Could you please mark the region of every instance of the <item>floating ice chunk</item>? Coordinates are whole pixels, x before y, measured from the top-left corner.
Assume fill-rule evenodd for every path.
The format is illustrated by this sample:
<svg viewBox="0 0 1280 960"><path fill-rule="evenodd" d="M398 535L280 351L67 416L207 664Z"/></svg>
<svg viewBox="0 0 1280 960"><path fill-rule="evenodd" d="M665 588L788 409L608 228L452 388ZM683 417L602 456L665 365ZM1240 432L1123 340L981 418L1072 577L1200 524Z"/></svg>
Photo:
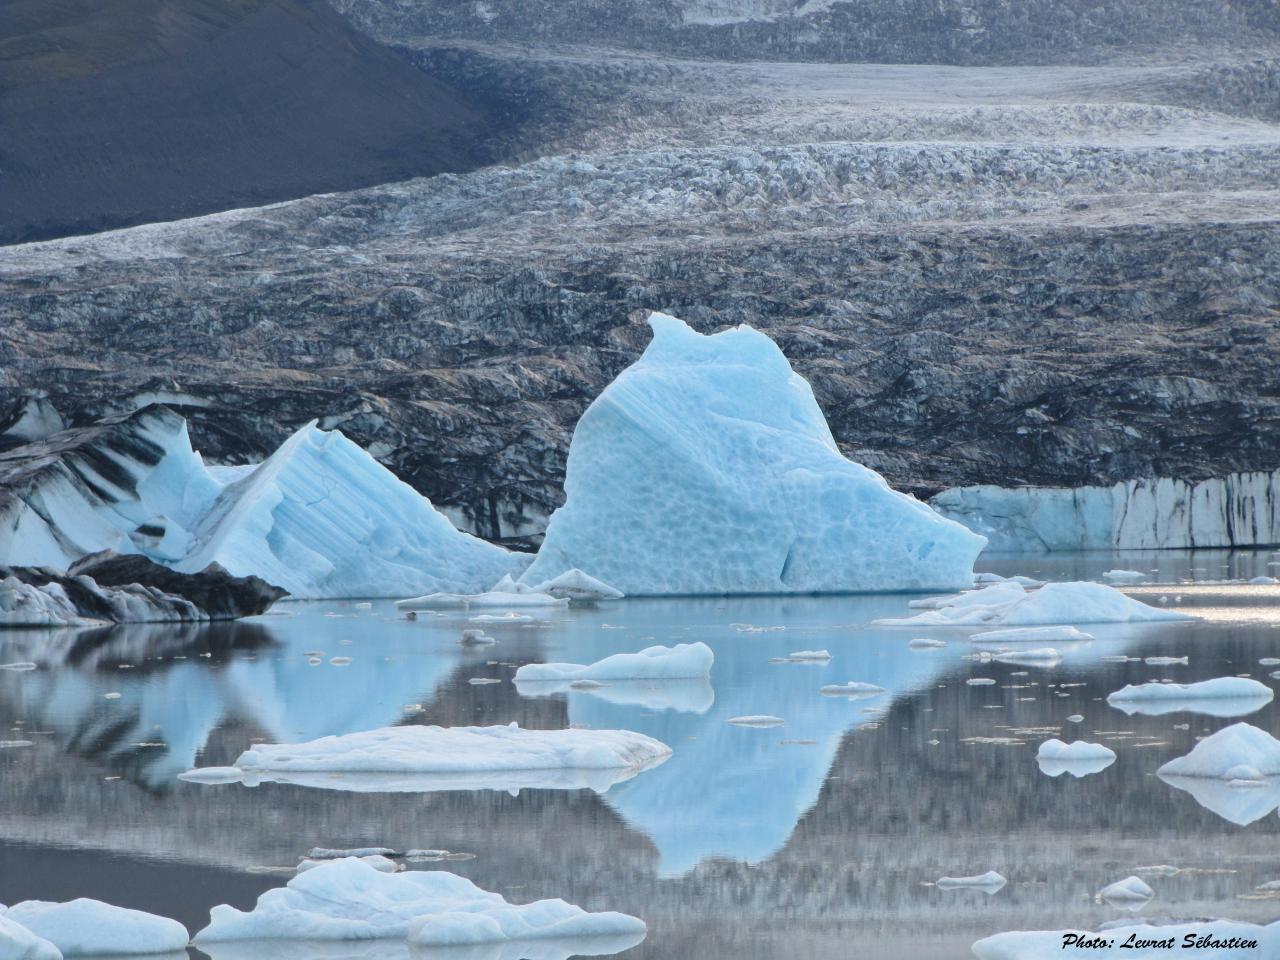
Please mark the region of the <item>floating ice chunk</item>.
<svg viewBox="0 0 1280 960"><path fill-rule="evenodd" d="M825 696L844 696L854 699L860 699L876 697L888 693L886 689L870 683L857 681L850 681L846 683L826 685L820 689L820 693Z"/></svg>
<svg viewBox="0 0 1280 960"><path fill-rule="evenodd" d="M35 934L25 927L4 916L4 910L0 906L0 959L5 960L63 960L63 954L55 945Z"/></svg>
<svg viewBox="0 0 1280 960"><path fill-rule="evenodd" d="M1145 664L1158 666L1165 665L1188 665L1189 661L1188 657L1153 656L1144 658Z"/></svg>
<svg viewBox="0 0 1280 960"><path fill-rule="evenodd" d="M620 599L626 596L623 592L585 573L581 570L573 568L550 579L526 588L535 592L547 594L553 597L583 601Z"/></svg>
<svg viewBox="0 0 1280 960"><path fill-rule="evenodd" d="M484 685L497 684L502 682L501 678L483 677L471 677L467 682L472 685Z"/></svg>
<svg viewBox="0 0 1280 960"><path fill-rule="evenodd" d="M831 660L831 655L826 649L820 650L804 650L791 652L784 659L789 662L825 662Z"/></svg>
<svg viewBox="0 0 1280 960"><path fill-rule="evenodd" d="M1007 879L996 871L990 871L978 876L956 878L950 877L943 877L936 881L937 888L945 890L967 888L978 889L990 895L996 893L1006 885Z"/></svg>
<svg viewBox="0 0 1280 960"><path fill-rule="evenodd" d="M1223 717L1241 716L1258 711L1273 699L1274 693L1269 687L1255 680L1238 677L1222 677L1190 684L1154 683L1127 686L1109 695L1107 699L1108 703L1128 714L1161 715L1176 712L1190 712Z"/></svg>
<svg viewBox="0 0 1280 960"><path fill-rule="evenodd" d="M589 665L561 663L527 664L516 670L515 681L519 683L589 679L602 681L647 679L655 680L707 678L715 658L713 652L704 642L671 646L654 645L635 653L615 654Z"/></svg>
<svg viewBox="0 0 1280 960"><path fill-rule="evenodd" d="M1079 714L1073 714L1066 718L1067 722L1076 723L1080 723L1084 721L1084 716Z"/></svg>
<svg viewBox="0 0 1280 960"><path fill-rule="evenodd" d="M469 618L469 622L476 623L493 623L500 624L504 623L509 624L533 621L534 618L530 615L518 613L512 611L500 614L483 614Z"/></svg>
<svg viewBox="0 0 1280 960"><path fill-rule="evenodd" d="M1049 666L1055 665L1063 659L1061 654L1056 648L1032 648L1034 649L1005 651L994 654L991 658L1002 663L1018 665Z"/></svg>
<svg viewBox="0 0 1280 960"><path fill-rule="evenodd" d="M1198 960L1270 960L1280 948L1280 921L1265 927L1226 920L1211 920L1160 925L1141 924L1108 926L1101 941L1115 943L1117 947L1089 946L1089 942L1099 940L1098 934L1084 930L1027 931L1006 932L982 939L972 945L972 951L977 960L1081 960L1088 957L1112 960L1160 960L1180 951L1167 949L1162 944L1169 940L1178 948L1189 935L1195 943L1208 937L1209 942L1189 952ZM1257 942L1256 950L1229 944L1232 939ZM1119 945L1132 941L1133 945L1122 949Z"/></svg>
<svg viewBox="0 0 1280 960"><path fill-rule="evenodd" d="M1266 657L1258 660L1259 665L1270 666L1280 665L1280 658L1270 657Z"/></svg>
<svg viewBox="0 0 1280 960"><path fill-rule="evenodd" d="M452 609L466 609L468 601L468 596L456 593L436 592L421 596L396 601L395 606L399 609L412 611L421 610Z"/></svg>
<svg viewBox="0 0 1280 960"><path fill-rule="evenodd" d="M350 857L372 857L376 856L385 857L398 856L397 851L390 848L380 847L350 848L330 848L316 847L309 850L308 857L315 860L338 859Z"/></svg>
<svg viewBox="0 0 1280 960"><path fill-rule="evenodd" d="M393 475L364 450L338 432L324 432L313 423L298 430L275 453L246 476L225 486L192 530L195 546L175 567L193 573L216 561L236 576L254 574L300 598L414 596L439 591L474 593L527 565L528 555L512 553L456 529L425 497Z"/></svg>
<svg viewBox="0 0 1280 960"><path fill-rule="evenodd" d="M26 661L20 661L4 664L0 664L0 670L15 672L25 672L37 669L37 663Z"/></svg>
<svg viewBox="0 0 1280 960"><path fill-rule="evenodd" d="M1137 876L1131 876L1104 887L1097 895L1099 900L1122 909L1135 910L1140 909L1154 897L1154 892L1148 884Z"/></svg>
<svg viewBox="0 0 1280 960"><path fill-rule="evenodd" d="M911 497L892 490L877 473L843 458L807 383L793 371L778 347L764 334L745 326L704 337L674 317L652 314L653 339L643 356L609 385L582 416L572 438L566 472L566 503L552 515L541 550L519 582L537 585L572 568L586 569L629 595L792 593L955 589L972 583L972 563L986 541Z"/></svg>
<svg viewBox="0 0 1280 960"><path fill-rule="evenodd" d="M945 647L947 642L930 638L916 638L909 641L908 646L913 649L929 649Z"/></svg>
<svg viewBox="0 0 1280 960"><path fill-rule="evenodd" d="M776 716L768 715L746 715L727 719L728 723L741 726L756 727L774 727L782 725L785 723L784 719Z"/></svg>
<svg viewBox="0 0 1280 960"><path fill-rule="evenodd" d="M65 957L116 954L148 954L185 951L189 938L187 930L177 921L145 912L115 906L91 899L81 898L67 902L25 901L12 906L4 913L5 919L20 925L58 948Z"/></svg>
<svg viewBox="0 0 1280 960"><path fill-rule="evenodd" d="M1242 763L1254 767L1265 776L1280 776L1280 742L1264 731L1247 723L1240 722L1225 728L1199 742L1188 755L1166 762L1157 772L1160 776L1193 777L1223 779L1228 771Z"/></svg>
<svg viewBox="0 0 1280 960"><path fill-rule="evenodd" d="M423 791L449 789L604 788L665 760L672 751L663 743L640 734L617 730L524 730L513 723L507 726L441 728L421 726L392 727L324 738L300 744L259 744L241 754L235 763L245 784L273 781L359 792Z"/></svg>
<svg viewBox="0 0 1280 960"><path fill-rule="evenodd" d="M1280 584L1280 580L1267 576L1258 576L1248 580L1247 583L1255 585L1269 585Z"/></svg>
<svg viewBox="0 0 1280 960"><path fill-rule="evenodd" d="M1106 571L1102 574L1103 578L1112 581L1132 581L1141 580L1146 578L1146 574L1140 571L1120 569L1114 569Z"/></svg>
<svg viewBox="0 0 1280 960"><path fill-rule="evenodd" d="M568 599L556 598L543 593L504 591L490 591L485 593L469 594L444 593L439 592L397 601L395 606L400 610L479 609L491 608L506 609L540 607L562 608L568 605Z"/></svg>
<svg viewBox="0 0 1280 960"><path fill-rule="evenodd" d="M357 859L335 860L292 878L285 887L264 892L254 909L246 913L224 904L211 909L209 925L195 935L196 945L239 940L361 940L394 939L422 946L439 946L559 937L591 937L609 935L643 935L646 926L639 919L618 913L591 913L559 900L546 900L524 905L511 905L498 894L487 892L465 879L443 871L415 871L393 874L383 873Z"/></svg>
<svg viewBox="0 0 1280 960"><path fill-rule="evenodd" d="M975 677L966 679L966 684L972 686L980 686L995 685L997 681L993 678Z"/></svg>
<svg viewBox="0 0 1280 960"><path fill-rule="evenodd" d="M1091 582L1048 583L1029 593L1018 584L1006 581L984 589L964 592L953 597L939 599L937 607L908 618L884 619L875 622L886 625L985 625L1028 626L1091 623L1128 623L1196 619L1189 615L1144 604L1107 585Z"/></svg>
<svg viewBox="0 0 1280 960"><path fill-rule="evenodd" d="M355 858L380 872L389 873L399 872L404 867L383 855L370 854L357 856ZM335 861L327 859L302 859L295 870L300 874Z"/></svg>
<svg viewBox="0 0 1280 960"><path fill-rule="evenodd" d="M462 646L467 647L487 646L496 644L498 640L489 636L480 628L463 630L461 639L457 642Z"/></svg>
<svg viewBox="0 0 1280 960"><path fill-rule="evenodd" d="M1042 772L1052 778L1066 773L1078 779L1104 770L1116 761L1116 753L1105 746L1078 740L1070 744L1057 739L1052 739L1041 744L1038 750L1036 760Z"/></svg>
<svg viewBox="0 0 1280 960"><path fill-rule="evenodd" d="M243 779L243 772L239 767L231 766L213 766L189 770L178 774L178 779L198 783L212 784L235 783Z"/></svg>
<svg viewBox="0 0 1280 960"><path fill-rule="evenodd" d="M1014 642L1088 642L1096 639L1091 635L1073 626L1063 625L1059 626L1008 628L979 633L970 637L971 642L979 644L998 644Z"/></svg>

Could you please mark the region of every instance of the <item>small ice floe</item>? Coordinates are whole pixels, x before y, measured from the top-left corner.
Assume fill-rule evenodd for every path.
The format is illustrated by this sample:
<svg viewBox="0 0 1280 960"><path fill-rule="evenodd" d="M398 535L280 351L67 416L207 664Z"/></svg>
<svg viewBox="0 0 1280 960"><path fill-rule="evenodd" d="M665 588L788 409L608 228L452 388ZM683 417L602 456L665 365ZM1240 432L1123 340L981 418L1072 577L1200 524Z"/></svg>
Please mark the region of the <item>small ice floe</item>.
<svg viewBox="0 0 1280 960"><path fill-rule="evenodd" d="M619 730L526 730L513 723L506 726L470 727L399 726L328 737L298 744L258 744L241 754L233 768L215 768L215 778L207 767L181 774L179 778L199 782L226 782L232 769L247 786L269 781L355 792L386 792L485 789L579 789L587 786L600 792L666 760L672 751L663 743L638 733Z"/></svg>
<svg viewBox="0 0 1280 960"><path fill-rule="evenodd" d="M309 852L307 857L314 860L325 860L340 859L348 857L394 857L399 855L397 851L391 848L381 847L346 848L332 848L314 847Z"/></svg>
<svg viewBox="0 0 1280 960"><path fill-rule="evenodd" d="M1189 657L1152 656L1144 658L1144 662L1148 665L1156 666L1169 665L1189 665Z"/></svg>
<svg viewBox="0 0 1280 960"><path fill-rule="evenodd" d="M1245 581L1249 584L1254 585L1271 585L1280 584L1280 580L1269 576L1258 576Z"/></svg>
<svg viewBox="0 0 1280 960"><path fill-rule="evenodd" d="M345 656L337 656L330 658L329 663L335 666L346 666L352 664L352 658Z"/></svg>
<svg viewBox="0 0 1280 960"><path fill-rule="evenodd" d="M820 693L825 696L843 696L852 699L862 699L880 696L887 693L886 689L870 683L857 681L849 681L843 684L832 684L821 687Z"/></svg>
<svg viewBox="0 0 1280 960"><path fill-rule="evenodd" d="M1280 880L1272 880L1256 885L1255 890L1263 892L1268 892L1275 891L1280 892Z"/></svg>
<svg viewBox="0 0 1280 960"><path fill-rule="evenodd" d="M996 871L989 871L981 875L966 877L941 877L936 882L936 886L941 890L964 889L977 889L989 895L995 894L1007 884L1007 879Z"/></svg>
<svg viewBox="0 0 1280 960"><path fill-rule="evenodd" d="M784 724L785 720L780 717L769 715L746 715L727 719L728 723L740 726L755 727L763 728L780 726Z"/></svg>
<svg viewBox="0 0 1280 960"><path fill-rule="evenodd" d="M1127 596L1114 588L1094 581L1049 583L1030 592L1017 582L1007 581L986 588L926 601L931 607L911 618L875 620L882 625L1027 626L1103 623L1129 623L1196 619L1186 614L1150 606Z"/></svg>
<svg viewBox="0 0 1280 960"><path fill-rule="evenodd" d="M1146 574L1140 571L1120 569L1113 569L1107 571L1102 574L1103 578L1110 582L1120 582L1124 583L1142 580L1146 578Z"/></svg>
<svg viewBox="0 0 1280 960"><path fill-rule="evenodd" d="M1077 929L1049 931L1014 931L997 934L975 942L971 949L976 960L1081 960L1087 956L1114 960L1122 956L1130 956L1135 960L1153 960L1186 952L1204 960L1269 960L1274 954L1267 951L1280 942L1280 922L1267 926L1224 920L1186 922L1140 923L1136 921L1104 925L1098 933ZM1257 941L1259 949L1222 948L1176 949L1189 938L1194 942ZM1120 944L1132 944L1128 949L1120 949ZM1165 949L1165 943L1174 944L1174 949ZM1114 951L1107 945L1112 942L1116 944Z"/></svg>
<svg viewBox="0 0 1280 960"><path fill-rule="evenodd" d="M458 642L462 647L482 647L496 644L498 641L494 638L489 636L480 628L462 630L462 636Z"/></svg>
<svg viewBox="0 0 1280 960"><path fill-rule="evenodd" d="M966 684L972 686L983 686L994 685L998 682L993 678L977 677L966 679Z"/></svg>
<svg viewBox="0 0 1280 960"><path fill-rule="evenodd" d="M0 740L0 749L14 749L34 746L34 742L30 740L24 740L17 739L13 740Z"/></svg>
<svg viewBox="0 0 1280 960"><path fill-rule="evenodd" d="M92 899L81 898L67 902L25 901L9 907L2 917L52 945L66 956L97 955L152 954L185 951L189 938L186 928L175 920L136 910L116 906ZM0 929L0 946L5 946L2 927ZM27 954L17 953L25 960Z"/></svg>
<svg viewBox="0 0 1280 960"><path fill-rule="evenodd" d="M1234 677L1221 677L1189 684L1153 683L1127 686L1107 696L1108 703L1130 715L1139 714L1158 716L1176 712L1189 712L1222 717L1242 716L1255 712L1273 700L1274 694L1270 687L1250 678Z"/></svg>
<svg viewBox="0 0 1280 960"><path fill-rule="evenodd" d="M501 678L485 677L471 677L467 682L471 685L483 685L498 684L502 682Z"/></svg>
<svg viewBox="0 0 1280 960"><path fill-rule="evenodd" d="M1129 876L1102 889L1097 895L1097 901L1106 903L1114 907L1134 911L1142 909L1154 896L1154 892L1148 884L1137 876Z"/></svg>
<svg viewBox="0 0 1280 960"><path fill-rule="evenodd" d="M530 587L519 583L515 586L522 592L544 593L556 598L583 601L614 600L623 598L625 594L606 583L576 568L572 568L551 579Z"/></svg>
<svg viewBox="0 0 1280 960"><path fill-rule="evenodd" d="M908 647L914 649L928 649L941 648L947 645L945 641L931 638L914 638L908 642Z"/></svg>
<svg viewBox="0 0 1280 960"><path fill-rule="evenodd" d="M1089 642L1095 640L1093 636L1080 630L1076 627L1067 625L1021 628L1009 628L979 633L970 637L970 641L977 644L1000 644L1014 642Z"/></svg>
<svg viewBox="0 0 1280 960"><path fill-rule="evenodd" d="M404 869L403 865L399 864L385 856L376 854L353 857L380 872L387 873L395 873ZM300 874L336 861L329 859L303 859L298 865L295 872Z"/></svg>
<svg viewBox="0 0 1280 960"><path fill-rule="evenodd" d="M1259 659L1258 663L1263 666L1273 666L1280 665L1280 658L1269 657Z"/></svg>
<svg viewBox="0 0 1280 960"><path fill-rule="evenodd" d="M122 695L120 692L116 692L107 692L102 695L104 699L113 700L121 699Z"/></svg>
<svg viewBox="0 0 1280 960"><path fill-rule="evenodd" d="M481 614L477 616L469 618L469 622L478 623L509 624L527 622L531 621L535 618L529 615L510 611L502 614Z"/></svg>
<svg viewBox="0 0 1280 960"><path fill-rule="evenodd" d="M528 939L622 937L636 944L644 937L645 924L637 918L614 912L590 913L562 900L546 900L520 905L509 904L501 895L485 891L466 879L438 869L385 874L357 859L344 859L327 863L293 877L286 886L263 893L254 909L244 912L225 904L211 908L209 925L194 936L197 947L229 941L350 941L395 940L414 946L436 947L500 943Z"/></svg>
<svg viewBox="0 0 1280 960"><path fill-rule="evenodd" d="M423 861L436 861L443 860L449 855L450 851L443 849L419 848L407 850L405 857L408 860Z"/></svg>
<svg viewBox="0 0 1280 960"><path fill-rule="evenodd" d="M1078 779L1102 771L1115 762L1117 754L1106 746L1078 740L1068 744L1058 738L1042 742L1038 750L1036 760L1042 772L1051 777L1056 777L1066 773Z"/></svg>
<svg viewBox="0 0 1280 960"><path fill-rule="evenodd" d="M1084 716L1079 714L1074 714L1067 717L1065 721L1072 723L1080 723L1084 721Z"/></svg>
<svg viewBox="0 0 1280 960"><path fill-rule="evenodd" d="M470 595L446 593L435 593L395 602L398 610L435 610L492 608L507 609L536 607L553 608L565 608L569 602L567 598L556 598L543 593L523 593L501 590L497 590L479 594Z"/></svg>
<svg viewBox="0 0 1280 960"><path fill-rule="evenodd" d="M529 664L519 668L515 675L516 684L530 684L538 682L564 682L583 679L602 681L623 680L659 680L702 679L708 677L714 661L713 651L705 643L696 642L691 644L678 644L672 647L652 646L635 653L622 653L613 655L591 664L558 663Z"/></svg>
<svg viewBox="0 0 1280 960"><path fill-rule="evenodd" d="M0 664L0 670L15 672L22 672L31 671L37 669L37 663L26 661L20 661L10 663Z"/></svg>
<svg viewBox="0 0 1280 960"><path fill-rule="evenodd" d="M825 663L831 660L831 655L826 649L821 650L803 650L793 652L784 657L770 658L770 663Z"/></svg>
<svg viewBox="0 0 1280 960"><path fill-rule="evenodd" d="M1055 648L1048 647L1023 650L1009 650L993 654L992 659L1002 663L1019 665L1051 667L1062 661L1062 654Z"/></svg>

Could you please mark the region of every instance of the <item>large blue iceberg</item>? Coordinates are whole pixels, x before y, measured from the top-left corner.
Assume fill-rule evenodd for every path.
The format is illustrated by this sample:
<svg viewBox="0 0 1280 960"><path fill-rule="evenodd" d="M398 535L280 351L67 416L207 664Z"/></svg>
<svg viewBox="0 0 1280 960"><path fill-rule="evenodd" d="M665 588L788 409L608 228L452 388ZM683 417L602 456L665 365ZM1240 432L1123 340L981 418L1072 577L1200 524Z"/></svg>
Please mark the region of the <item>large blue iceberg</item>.
<svg viewBox="0 0 1280 960"><path fill-rule="evenodd" d="M575 429L567 463L566 502L551 518L543 546L522 580L532 585L577 567L631 595L877 592L971 587L973 562L987 541L912 497L892 490L880 475L842 456L810 388L768 336L745 325L705 337L676 318L655 312L649 319L654 338L640 359L620 375L590 406Z"/></svg>

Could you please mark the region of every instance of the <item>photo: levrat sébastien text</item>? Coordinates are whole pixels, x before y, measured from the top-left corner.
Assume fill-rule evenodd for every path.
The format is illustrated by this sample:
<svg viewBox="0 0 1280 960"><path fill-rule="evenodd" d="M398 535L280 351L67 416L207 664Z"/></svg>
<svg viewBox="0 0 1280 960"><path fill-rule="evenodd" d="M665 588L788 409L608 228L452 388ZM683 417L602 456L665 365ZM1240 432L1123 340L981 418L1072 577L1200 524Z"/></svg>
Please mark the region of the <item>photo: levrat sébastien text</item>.
<svg viewBox="0 0 1280 960"><path fill-rule="evenodd" d="M0 960L848 960L1280 960L1280 75L1280 2L1264 0L7 0L0 21Z"/></svg>

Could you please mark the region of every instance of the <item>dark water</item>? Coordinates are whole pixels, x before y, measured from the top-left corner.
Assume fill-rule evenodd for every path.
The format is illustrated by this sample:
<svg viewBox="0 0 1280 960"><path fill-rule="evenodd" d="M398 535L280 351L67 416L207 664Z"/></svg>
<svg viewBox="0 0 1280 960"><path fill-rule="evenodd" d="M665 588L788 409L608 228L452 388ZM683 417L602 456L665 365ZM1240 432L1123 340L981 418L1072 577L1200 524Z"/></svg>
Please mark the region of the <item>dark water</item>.
<svg viewBox="0 0 1280 960"><path fill-rule="evenodd" d="M974 939L1005 930L1093 927L1123 914L1094 900L1095 891L1146 866L1173 865L1177 875L1148 878L1157 895L1141 916L1223 916L1260 923L1280 919L1280 900L1255 895L1254 886L1280 877L1280 788L1196 796L1156 778L1155 769L1232 720L1183 713L1133 718L1107 705L1105 695L1127 683L1249 675L1276 686L1261 658L1280 657L1280 586L1164 586L1145 596L1205 617L1194 623L1088 626L1094 643L1058 646L1066 659L1052 669L977 662L967 628L886 628L871 620L907 614L907 597L636 600L571 610L530 624L485 626L501 643L472 654L455 645L466 615L398 619L390 603L293 604L252 622L200 629L153 627L92 633L0 632L0 663L36 660L34 672L0 671L0 740L32 742L0 749L0 902L86 896L173 916L195 932L218 902L248 908L312 847L445 848L475 859L410 865L412 869L450 869L516 902L558 896L587 908L621 910L644 918L650 934L627 958L965 958ZM458 725L514 722L543 729L579 724L641 731L672 746L672 759L606 791L355 793L280 784L210 786L175 779L191 766L226 764L255 740L294 741L400 723ZM710 684L522 698L510 681L515 665L547 659L589 662L610 653L696 639L717 653ZM1158 580L1209 579L1274 572L1270 553L986 559L979 568L1068 580L1114 567L1158 571ZM1114 766L1082 779L1046 776L1033 760L1038 743L1053 736L1106 743L1120 754ZM994 870L1010 879L1001 892L939 891L932 881ZM866 680L890 692L861 701L819 696L822 684ZM770 658L813 647L832 652L826 665L768 663ZM785 726L754 730L725 723L743 714L778 714ZM1280 735L1280 713L1270 705L1242 719ZM1120 656L1189 656L1187 666L1103 661ZM913 636L947 640L943 649L911 649ZM340 956L380 958L377 948L351 945ZM995 685L968 686L969 677L993 677Z"/></svg>

